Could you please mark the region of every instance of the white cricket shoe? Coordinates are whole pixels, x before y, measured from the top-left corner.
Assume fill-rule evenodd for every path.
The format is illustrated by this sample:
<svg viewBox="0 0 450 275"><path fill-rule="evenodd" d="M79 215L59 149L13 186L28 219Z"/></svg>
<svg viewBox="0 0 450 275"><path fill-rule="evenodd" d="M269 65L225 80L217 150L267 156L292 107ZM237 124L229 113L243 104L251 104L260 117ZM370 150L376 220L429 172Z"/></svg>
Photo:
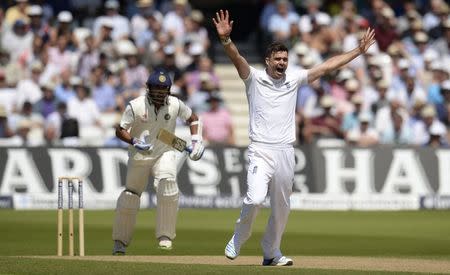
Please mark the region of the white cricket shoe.
<svg viewBox="0 0 450 275"><path fill-rule="evenodd" d="M273 258L271 259L264 259L262 265L265 266L292 266L293 264L293 260L284 256L282 256L278 259Z"/></svg>
<svg viewBox="0 0 450 275"><path fill-rule="evenodd" d="M172 243L171 239L165 236L163 236L159 238L159 249L166 250L171 250L172 248Z"/></svg>
<svg viewBox="0 0 450 275"><path fill-rule="evenodd" d="M239 251L236 251L236 249L234 243L234 234L233 236L229 242L227 244L225 248L225 255L228 259L233 260L237 258L239 254Z"/></svg>
<svg viewBox="0 0 450 275"><path fill-rule="evenodd" d="M111 254L118 256L125 255L126 251L126 245L120 241L119 240L115 240L114 242L113 253Z"/></svg>

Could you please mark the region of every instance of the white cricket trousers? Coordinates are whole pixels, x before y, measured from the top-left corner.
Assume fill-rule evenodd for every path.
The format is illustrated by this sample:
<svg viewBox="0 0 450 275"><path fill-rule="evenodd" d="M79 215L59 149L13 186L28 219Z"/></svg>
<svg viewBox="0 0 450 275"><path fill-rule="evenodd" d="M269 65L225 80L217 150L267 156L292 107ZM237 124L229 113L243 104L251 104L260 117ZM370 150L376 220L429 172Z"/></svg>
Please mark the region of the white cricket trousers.
<svg viewBox="0 0 450 275"><path fill-rule="evenodd" d="M238 252L242 245L250 236L253 222L268 193L270 197L271 214L261 243L263 250L265 259L278 258L282 256L280 249L281 240L287 223L290 210L290 196L292 192L294 177L295 156L293 145L284 145L274 146L270 144L253 143L249 146L248 155L249 163L247 175L247 181L248 189L244 199L240 217L237 221L235 227L234 240L235 248Z"/></svg>

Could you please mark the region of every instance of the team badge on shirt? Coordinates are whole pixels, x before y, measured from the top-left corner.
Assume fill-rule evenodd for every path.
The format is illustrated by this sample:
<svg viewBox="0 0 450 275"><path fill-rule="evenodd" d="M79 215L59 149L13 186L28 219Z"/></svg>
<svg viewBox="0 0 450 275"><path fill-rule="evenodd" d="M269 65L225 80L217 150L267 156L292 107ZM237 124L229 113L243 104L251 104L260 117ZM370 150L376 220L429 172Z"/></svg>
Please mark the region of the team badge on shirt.
<svg viewBox="0 0 450 275"><path fill-rule="evenodd" d="M170 114L167 114L164 116L165 120L169 120L171 118Z"/></svg>

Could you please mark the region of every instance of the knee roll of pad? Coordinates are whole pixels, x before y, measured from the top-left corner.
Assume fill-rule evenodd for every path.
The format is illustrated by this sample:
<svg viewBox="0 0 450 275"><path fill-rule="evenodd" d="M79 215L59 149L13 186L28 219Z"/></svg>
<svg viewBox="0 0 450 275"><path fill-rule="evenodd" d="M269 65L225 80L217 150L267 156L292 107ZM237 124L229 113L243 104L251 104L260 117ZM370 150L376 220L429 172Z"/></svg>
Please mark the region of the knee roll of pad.
<svg viewBox="0 0 450 275"><path fill-rule="evenodd" d="M140 197L134 193L133 193L129 191L123 191L119 197L118 201L117 202L117 210L122 209L127 211L136 212L137 212L140 206Z"/></svg>
<svg viewBox="0 0 450 275"><path fill-rule="evenodd" d="M176 181L174 179L164 178L166 179L155 180L155 188L157 193L157 197L170 197L178 195L179 191Z"/></svg>

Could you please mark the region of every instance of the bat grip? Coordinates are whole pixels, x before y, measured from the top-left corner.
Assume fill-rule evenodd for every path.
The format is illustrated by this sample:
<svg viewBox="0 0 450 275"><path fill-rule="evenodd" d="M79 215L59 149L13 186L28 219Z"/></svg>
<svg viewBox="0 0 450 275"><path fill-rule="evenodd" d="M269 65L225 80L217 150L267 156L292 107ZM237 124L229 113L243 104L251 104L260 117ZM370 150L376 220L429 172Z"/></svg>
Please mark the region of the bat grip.
<svg viewBox="0 0 450 275"><path fill-rule="evenodd" d="M185 151L189 153L189 154L192 153L192 148L191 147L187 147L186 146Z"/></svg>

